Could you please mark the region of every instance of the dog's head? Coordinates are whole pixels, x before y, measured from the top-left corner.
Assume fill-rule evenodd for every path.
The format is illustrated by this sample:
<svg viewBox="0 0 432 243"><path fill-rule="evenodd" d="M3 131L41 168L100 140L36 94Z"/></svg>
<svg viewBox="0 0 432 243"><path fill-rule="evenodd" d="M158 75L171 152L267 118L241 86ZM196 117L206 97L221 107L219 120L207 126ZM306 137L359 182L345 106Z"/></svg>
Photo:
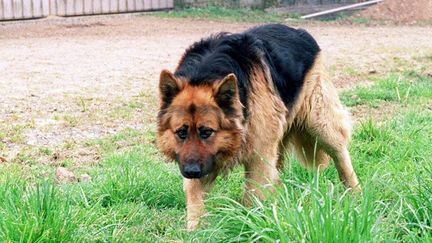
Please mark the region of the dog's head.
<svg viewBox="0 0 432 243"><path fill-rule="evenodd" d="M161 72L159 86L161 102L158 118L158 132L157 141L160 149L167 157L178 162L182 176L189 178L201 178L223 166L223 162L234 156L240 147L242 139L242 106L240 102L236 76L232 73L219 80L198 85L191 85L183 78L177 77L165 70Z"/></svg>

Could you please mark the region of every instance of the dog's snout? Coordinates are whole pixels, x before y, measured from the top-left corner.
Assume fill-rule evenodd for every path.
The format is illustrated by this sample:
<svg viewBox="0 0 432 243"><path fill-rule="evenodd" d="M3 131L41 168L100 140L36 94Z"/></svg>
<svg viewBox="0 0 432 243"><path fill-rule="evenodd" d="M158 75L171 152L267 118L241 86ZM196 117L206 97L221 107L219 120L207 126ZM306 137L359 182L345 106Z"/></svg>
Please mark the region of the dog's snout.
<svg viewBox="0 0 432 243"><path fill-rule="evenodd" d="M200 178L202 173L201 166L197 163L189 163L184 166L184 175L185 177L190 179L195 178Z"/></svg>

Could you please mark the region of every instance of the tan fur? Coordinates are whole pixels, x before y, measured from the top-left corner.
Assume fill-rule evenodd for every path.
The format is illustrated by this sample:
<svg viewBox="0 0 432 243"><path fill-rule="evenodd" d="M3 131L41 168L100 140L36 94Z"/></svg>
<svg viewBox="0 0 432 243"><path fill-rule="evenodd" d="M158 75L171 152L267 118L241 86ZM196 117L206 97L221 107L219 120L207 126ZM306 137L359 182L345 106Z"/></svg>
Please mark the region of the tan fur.
<svg viewBox="0 0 432 243"><path fill-rule="evenodd" d="M158 145L167 156L173 159L173 154L181 154L186 147L180 147L174 138L173 131L185 123L189 124L202 123L220 131L213 141L202 149L203 153L213 153L222 149L227 150L226 156L220 158L213 173L201 179L184 179L184 185L187 201L187 217L189 230L195 229L204 210L203 200L206 193L219 173L232 167L236 164L243 164L245 168L246 186L244 201L247 205L251 203L251 195L264 198L263 188L271 187L278 182L279 176L278 169L282 168L286 150L291 148L299 159L306 167L324 169L329 164L330 158L333 158L341 180L348 187L356 190L360 190L358 179L353 169L347 147L351 134L351 127L350 116L340 103L337 93L329 78L325 75L320 56L318 56L313 66L305 77L304 84L293 106L288 110L277 93L273 85L269 71L265 69L256 68L251 75L253 88L249 96L249 116L247 124L243 124L237 119L229 119L216 111L205 114L193 116L176 112L175 119L168 115L171 119L166 126L171 128L160 126L158 134ZM173 101L171 107L187 107L193 104L217 106L213 96L217 86L190 86L183 84L182 91ZM237 110L241 112L241 104L237 99L235 105Z"/></svg>
<svg viewBox="0 0 432 243"><path fill-rule="evenodd" d="M277 95L271 81L270 75L259 69L254 69L253 74L254 80L250 81L255 84L253 90L250 95L249 106L250 114L249 123L247 126L247 133L246 142L249 143L249 150L245 151L245 155L241 162L245 165L246 187L246 192L244 197L244 201L247 205L251 203L249 192L263 199L262 189L270 186L278 181L279 173L277 167L279 153L278 146L287 126L286 120L287 110L282 100Z"/></svg>
<svg viewBox="0 0 432 243"><path fill-rule="evenodd" d="M213 173L202 179L188 179L184 178L184 190L186 194L187 214L187 230L193 230L198 227L200 217L204 214L205 210L204 209L204 198L206 193L212 188L212 183L218 174Z"/></svg>
<svg viewBox="0 0 432 243"><path fill-rule="evenodd" d="M288 119L291 123L290 130L293 139L289 140L293 145L298 158L308 166L314 165L324 167L328 164L329 156L333 158L340 177L346 186L358 190L360 189L358 180L352 166L347 147L350 140L352 127L349 114L342 106L338 97L336 90L328 77L324 71L323 64L321 63L322 57L318 56L312 68L306 75L303 88L298 98ZM304 150L303 156L299 152Z"/></svg>

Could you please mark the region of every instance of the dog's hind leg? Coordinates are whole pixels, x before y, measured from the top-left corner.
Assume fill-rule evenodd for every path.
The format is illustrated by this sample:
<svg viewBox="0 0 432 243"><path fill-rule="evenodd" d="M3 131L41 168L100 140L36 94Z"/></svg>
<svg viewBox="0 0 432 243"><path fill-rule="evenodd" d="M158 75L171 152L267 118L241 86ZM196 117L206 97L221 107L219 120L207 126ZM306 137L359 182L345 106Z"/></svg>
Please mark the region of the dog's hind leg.
<svg viewBox="0 0 432 243"><path fill-rule="evenodd" d="M308 132L304 132L296 133L292 138L292 142L294 145L294 150L297 157L305 166L311 168L315 167L321 170L326 168L329 165L330 155L333 159L341 181L348 187L354 190L360 190L360 186L355 172L353 168L347 146L349 138L344 135L341 127L319 126L319 124L313 124L310 129L313 136Z"/></svg>
<svg viewBox="0 0 432 243"><path fill-rule="evenodd" d="M322 148L333 158L341 181L348 187L354 190L360 190L360 187L357 176L353 168L350 156L347 148L351 135L351 124L349 114L342 106L336 93L333 89L322 92L321 88L317 88L311 98L311 112L309 116L307 127L308 132L312 137L316 137L319 145Z"/></svg>
<svg viewBox="0 0 432 243"><path fill-rule="evenodd" d="M316 69L308 75L306 82L308 85L308 95L304 97L303 107L299 111L302 113L298 116L303 118L297 124L303 124L305 130L312 138L316 138L319 146L329 155L333 158L340 178L346 186L355 190L360 190L360 187L357 176L353 168L347 147L351 136L351 122L349 114L343 107L340 101L336 90L333 85L328 79L319 69Z"/></svg>
<svg viewBox="0 0 432 243"><path fill-rule="evenodd" d="M201 216L205 213L204 206L204 201L205 195L211 188L216 177L217 173L212 173L207 176L201 179L188 179L184 178L184 190L186 194L187 214L187 227L188 231L194 230L198 227Z"/></svg>
<svg viewBox="0 0 432 243"><path fill-rule="evenodd" d="M288 141L293 145L293 149L297 159L301 161L304 166L311 169L316 167L319 171L325 169L329 165L330 157L325 151L319 143L316 137L312 136L307 132L303 130L292 131Z"/></svg>

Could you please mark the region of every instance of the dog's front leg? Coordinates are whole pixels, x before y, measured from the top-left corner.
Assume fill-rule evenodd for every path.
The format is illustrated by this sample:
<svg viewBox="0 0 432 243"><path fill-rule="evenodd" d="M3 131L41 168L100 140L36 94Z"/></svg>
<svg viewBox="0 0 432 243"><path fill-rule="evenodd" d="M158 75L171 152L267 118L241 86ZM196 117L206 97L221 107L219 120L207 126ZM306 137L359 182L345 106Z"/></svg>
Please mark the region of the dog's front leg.
<svg viewBox="0 0 432 243"><path fill-rule="evenodd" d="M184 187L186 195L187 213L187 228L189 231L193 230L197 228L199 222L199 218L203 215L204 211L204 197L205 191L202 182L198 179L184 179Z"/></svg>
<svg viewBox="0 0 432 243"><path fill-rule="evenodd" d="M195 230L198 226L200 218L205 212L204 205L204 199L205 195L210 189L216 176L212 175L208 175L206 178L200 179L184 179L184 189L186 194L187 214L187 227L188 231Z"/></svg>
<svg viewBox="0 0 432 243"><path fill-rule="evenodd" d="M243 199L243 204L246 206L251 206L253 201L254 196L261 200L265 199L265 194L264 190L274 190L273 186L279 182L279 174L277 168L277 155L266 156L271 159L265 159L260 156L254 156L249 162L245 164L246 190Z"/></svg>

